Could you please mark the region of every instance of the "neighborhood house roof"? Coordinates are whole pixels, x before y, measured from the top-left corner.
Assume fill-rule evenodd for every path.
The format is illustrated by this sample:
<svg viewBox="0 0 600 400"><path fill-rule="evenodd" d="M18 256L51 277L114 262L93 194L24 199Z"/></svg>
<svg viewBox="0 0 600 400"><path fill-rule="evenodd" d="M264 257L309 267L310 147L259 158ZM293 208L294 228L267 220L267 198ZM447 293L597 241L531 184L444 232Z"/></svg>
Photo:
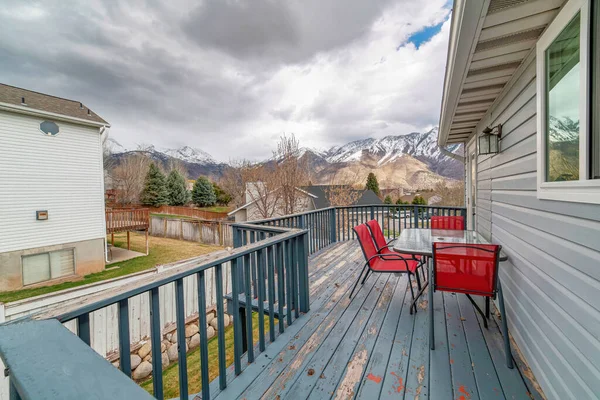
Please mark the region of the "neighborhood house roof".
<svg viewBox="0 0 600 400"><path fill-rule="evenodd" d="M61 115L108 125L108 122L103 119L80 102L40 93L0 83L0 103L8 104Z"/></svg>
<svg viewBox="0 0 600 400"><path fill-rule="evenodd" d="M316 185L312 186L307 186L295 189L312 198L315 205L315 209L320 209L327 208L331 206L327 195L327 191L334 186L324 185ZM353 205L363 205L382 204L381 200L372 190L348 189L357 193L362 193L358 199ZM243 205L228 213L229 216L233 215L237 212L246 208L250 205L256 202L256 199Z"/></svg>
<svg viewBox="0 0 600 400"><path fill-rule="evenodd" d="M311 186L302 187L303 190L315 196L314 202L316 209L326 208L331 206L327 193L327 192L335 187L331 185L315 185ZM381 200L372 190L358 189L348 189L348 190L361 195L353 205L363 205L382 204Z"/></svg>

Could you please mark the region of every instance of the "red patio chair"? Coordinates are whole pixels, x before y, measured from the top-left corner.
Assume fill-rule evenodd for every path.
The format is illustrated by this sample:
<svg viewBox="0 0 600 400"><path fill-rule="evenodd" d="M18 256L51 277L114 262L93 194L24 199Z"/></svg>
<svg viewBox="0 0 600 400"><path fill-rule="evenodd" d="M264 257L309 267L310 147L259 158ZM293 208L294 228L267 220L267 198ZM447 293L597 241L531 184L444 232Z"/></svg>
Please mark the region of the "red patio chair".
<svg viewBox="0 0 600 400"><path fill-rule="evenodd" d="M431 216L431 229L457 230L465 230L464 218L461 216Z"/></svg>
<svg viewBox="0 0 600 400"><path fill-rule="evenodd" d="M498 293L499 305L501 316L507 366L513 368L511 352L501 284L498 278L500 246L487 244L452 244L437 242L433 244L433 266L430 271L429 284L430 282L429 301L430 323L430 349L435 350L434 333L433 295L435 290L465 294L482 317L486 329L488 327L487 322L489 315L489 304L490 298L495 299ZM486 311L485 315L470 295L477 295L486 297Z"/></svg>
<svg viewBox="0 0 600 400"><path fill-rule="evenodd" d="M368 228L364 223L353 228L359 241L366 262L350 294L350 298L361 280L363 273L367 272L362 280L361 285L364 284L370 272L377 273L404 273L408 274L411 293L413 300L410 313L412 314L412 308L417 312L416 307L414 293L410 276L414 274L419 264L417 261L405 258L396 253L386 254L379 254Z"/></svg>
<svg viewBox="0 0 600 400"><path fill-rule="evenodd" d="M389 248L393 246L389 244L394 241L395 238L390 240L386 242L386 240L380 225L376 219L369 221L366 224L370 232L373 239L375 245L379 254L400 254L404 258L408 260L413 260L418 262L421 268L425 263L424 257L419 257L414 255L408 254L399 253ZM415 273L419 290L421 290L421 284L418 269Z"/></svg>

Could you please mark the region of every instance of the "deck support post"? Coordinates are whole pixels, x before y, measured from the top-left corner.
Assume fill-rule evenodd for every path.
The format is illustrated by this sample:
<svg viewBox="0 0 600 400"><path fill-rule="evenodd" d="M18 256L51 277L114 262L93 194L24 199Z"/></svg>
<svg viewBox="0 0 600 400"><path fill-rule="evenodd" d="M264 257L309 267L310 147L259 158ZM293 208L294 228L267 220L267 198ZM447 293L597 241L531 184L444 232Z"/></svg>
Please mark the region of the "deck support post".
<svg viewBox="0 0 600 400"><path fill-rule="evenodd" d="M149 232L147 228L145 231L145 235L146 251L146 255L149 255Z"/></svg>
<svg viewBox="0 0 600 400"><path fill-rule="evenodd" d="M336 221L336 208L331 208L330 213L329 219L330 223L330 244L334 244L337 240L337 236L336 227L337 226Z"/></svg>
<svg viewBox="0 0 600 400"><path fill-rule="evenodd" d="M127 231L127 249L130 250L130 231Z"/></svg>
<svg viewBox="0 0 600 400"><path fill-rule="evenodd" d="M115 232L111 233L111 245L114 246L114 233Z"/></svg>

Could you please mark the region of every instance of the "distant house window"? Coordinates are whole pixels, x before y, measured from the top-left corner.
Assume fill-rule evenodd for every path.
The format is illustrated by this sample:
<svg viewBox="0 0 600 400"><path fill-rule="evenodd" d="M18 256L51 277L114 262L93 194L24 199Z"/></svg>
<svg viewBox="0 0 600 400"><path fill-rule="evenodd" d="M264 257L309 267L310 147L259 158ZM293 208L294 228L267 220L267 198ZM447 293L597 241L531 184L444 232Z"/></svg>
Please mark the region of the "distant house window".
<svg viewBox="0 0 600 400"><path fill-rule="evenodd" d="M51 121L44 121L40 123L40 130L45 134L49 136L56 136L59 132L59 126L55 123Z"/></svg>
<svg viewBox="0 0 600 400"><path fill-rule="evenodd" d="M75 274L75 264L74 249L65 249L56 251L35 254L22 257L22 266L23 282L24 286L30 285Z"/></svg>
<svg viewBox="0 0 600 400"><path fill-rule="evenodd" d="M591 151L593 144L597 142L594 137L594 130L590 129L590 122L598 116L590 112L592 103L590 74L596 64L591 53L591 5L589 0L569 0L539 40L537 44L537 87L538 157L538 199L593 203L600 203L600 180L595 180L594 168L597 152Z"/></svg>

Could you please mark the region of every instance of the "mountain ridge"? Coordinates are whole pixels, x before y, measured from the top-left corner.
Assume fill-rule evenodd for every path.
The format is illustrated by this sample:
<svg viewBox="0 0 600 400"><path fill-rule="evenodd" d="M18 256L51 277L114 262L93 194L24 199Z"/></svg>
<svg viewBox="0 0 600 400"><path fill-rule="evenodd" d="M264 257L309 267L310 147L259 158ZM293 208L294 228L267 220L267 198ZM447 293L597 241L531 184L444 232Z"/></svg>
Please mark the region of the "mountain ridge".
<svg viewBox="0 0 600 400"><path fill-rule="evenodd" d="M380 183L385 187L426 188L446 179L461 180L464 172L464 165L441 152L437 145L438 128L434 128L426 132L413 132L403 135L389 135L380 139L372 138L360 139L324 150L302 147L297 156L306 158L311 170L311 180L316 184L330 184L340 171L345 175L353 175L358 179L363 179L362 175L372 171L381 176ZM166 166L172 158L181 161L185 166L191 178L202 174L217 179L229 165L218 162L209 154L203 150L187 146L176 149L161 149L154 146L141 146L135 150L128 150L110 137L107 142L110 152L118 159L137 152L142 152ZM462 153L462 144L449 145L447 150ZM273 158L262 162L274 162Z"/></svg>

